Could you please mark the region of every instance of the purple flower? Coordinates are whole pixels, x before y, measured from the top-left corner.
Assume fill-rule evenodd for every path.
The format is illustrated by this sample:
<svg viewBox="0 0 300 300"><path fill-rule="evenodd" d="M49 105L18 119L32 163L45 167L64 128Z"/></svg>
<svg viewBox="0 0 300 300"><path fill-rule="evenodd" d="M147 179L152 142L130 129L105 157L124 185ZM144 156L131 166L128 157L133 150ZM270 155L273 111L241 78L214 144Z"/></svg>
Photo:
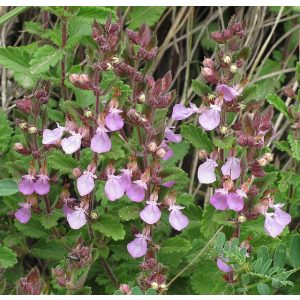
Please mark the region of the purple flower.
<svg viewBox="0 0 300 300"><path fill-rule="evenodd" d="M232 180L235 180L239 178L241 173L240 159L238 158L233 157L229 157L228 156L227 161L222 167L221 170L224 176L230 176Z"/></svg>
<svg viewBox="0 0 300 300"><path fill-rule="evenodd" d="M104 188L106 197L111 201L114 201L120 198L124 195L125 189L124 191L124 187L121 182L121 176L109 175L106 183Z"/></svg>
<svg viewBox="0 0 300 300"><path fill-rule="evenodd" d="M64 202L62 210L65 216L66 216L74 211L73 209L68 206L68 204L69 200L73 201L76 199L70 198L65 198L63 202Z"/></svg>
<svg viewBox="0 0 300 300"><path fill-rule="evenodd" d="M154 224L158 222L161 216L161 212L157 205L158 205L157 202L153 201L146 201L147 206L141 211L140 216L142 220L148 224Z"/></svg>
<svg viewBox="0 0 300 300"><path fill-rule="evenodd" d="M127 244L127 249L129 253L133 258L137 258L141 257L145 255L147 251L147 240L149 240L149 237L143 234L136 234L135 237L136 237L134 240Z"/></svg>
<svg viewBox="0 0 300 300"><path fill-rule="evenodd" d="M244 202L243 197L241 193L239 193L243 191L239 190L236 191L238 192L229 193L227 196L227 202L228 208L232 210L237 211L237 212L242 210L244 206ZM237 191L241 191L239 192Z"/></svg>
<svg viewBox="0 0 300 300"><path fill-rule="evenodd" d="M169 218L169 222L174 229L178 231L180 231L186 227L187 227L189 223L189 219L184 215L181 213L183 212L179 211L185 208L177 205L171 205L169 208L170 213Z"/></svg>
<svg viewBox="0 0 300 300"><path fill-rule="evenodd" d="M40 195L44 195L48 193L49 193L50 189L49 178L48 176L44 174L41 174L37 176L38 178L36 182L34 182L34 189L36 193Z"/></svg>
<svg viewBox="0 0 300 300"><path fill-rule="evenodd" d="M84 196L88 194L93 190L95 185L94 182L94 178L96 178L96 176L92 173L88 171L84 171L83 175L80 176L77 180L77 187L78 191L81 196Z"/></svg>
<svg viewBox="0 0 300 300"><path fill-rule="evenodd" d="M199 124L206 130L212 130L219 126L220 122L220 117L221 107L214 105L211 104L209 109L206 109L199 117Z"/></svg>
<svg viewBox="0 0 300 300"><path fill-rule="evenodd" d="M180 143L182 140L182 136L179 134L175 134L173 130L172 129L176 128L173 126L171 127L166 127L165 132L165 137L168 141L176 143Z"/></svg>
<svg viewBox="0 0 300 300"><path fill-rule="evenodd" d="M65 128L60 126L59 125L57 122L58 127L52 130L48 129L45 129L43 132L43 136L42 143L45 145L56 144L61 138L64 132Z"/></svg>
<svg viewBox="0 0 300 300"><path fill-rule="evenodd" d="M173 156L174 152L164 141L162 144L166 151L165 156L164 155L163 160L167 160Z"/></svg>
<svg viewBox="0 0 300 300"><path fill-rule="evenodd" d="M74 153L78 150L80 149L81 145L82 135L73 131L69 131L71 134L71 136L66 138L62 139L61 144L62 148L66 154L70 154Z"/></svg>
<svg viewBox="0 0 300 300"><path fill-rule="evenodd" d="M121 172L122 172L120 180L120 182L123 187L125 192L126 192L128 188L132 185L131 177L132 175L132 171L129 169L122 169Z"/></svg>
<svg viewBox="0 0 300 300"><path fill-rule="evenodd" d="M206 162L203 163L199 166L198 171L198 178L200 183L210 184L216 181L215 168L219 165L212 159L207 159Z"/></svg>
<svg viewBox="0 0 300 300"><path fill-rule="evenodd" d="M116 131L121 129L122 127L123 129L124 123L123 119L120 115L121 112L123 111L116 108L110 108L109 112L106 117L105 120L105 124L107 128L111 131Z"/></svg>
<svg viewBox="0 0 300 300"><path fill-rule="evenodd" d="M226 273L233 271L233 269L226 263L225 263L223 259L219 258L217 260L217 266L219 269L220 270Z"/></svg>
<svg viewBox="0 0 300 300"><path fill-rule="evenodd" d="M16 211L15 214L15 218L21 223L26 223L30 220L31 216L31 204L25 203L19 203L19 205L21 208Z"/></svg>
<svg viewBox="0 0 300 300"><path fill-rule="evenodd" d="M144 200L145 196L145 190L147 190L147 184L145 183L141 180L135 180L126 191L126 193L129 199L134 202L140 202Z"/></svg>
<svg viewBox="0 0 300 300"><path fill-rule="evenodd" d="M171 118L177 120L183 120L187 118L197 111L198 110L194 104L190 104L191 107L190 108L186 108L184 105L180 104L176 104L173 108L173 110Z"/></svg>
<svg viewBox="0 0 300 300"><path fill-rule="evenodd" d="M286 213L280 208L284 206L284 204L280 203L277 204L273 205L275 212L274 218L276 222L284 227L288 225L291 221L291 217L290 214Z"/></svg>
<svg viewBox="0 0 300 300"><path fill-rule="evenodd" d="M218 210L222 210L223 211L227 209L228 208L227 199L227 191L226 191L222 189L217 189L215 193L210 199L210 204L213 206Z"/></svg>
<svg viewBox="0 0 300 300"><path fill-rule="evenodd" d="M176 185L176 181L172 180L174 181L169 181L162 184L162 186L169 188L173 186L175 183Z"/></svg>
<svg viewBox="0 0 300 300"><path fill-rule="evenodd" d="M224 84L220 84L222 85L218 85L216 89L217 91L218 92L223 94L223 99L228 102L232 101L233 100L239 95L239 91L234 87L230 87Z"/></svg>
<svg viewBox="0 0 300 300"><path fill-rule="evenodd" d="M79 207L75 207L75 210L74 210L70 213L67 214L67 220L69 224L72 229L78 229L84 226L87 222L86 216L86 212L83 208Z"/></svg>
<svg viewBox="0 0 300 300"><path fill-rule="evenodd" d="M110 150L112 146L111 141L107 133L109 131L103 127L105 126L100 126L99 128L98 126L96 133L91 140L91 150L97 153L104 153L110 151Z"/></svg>
<svg viewBox="0 0 300 300"><path fill-rule="evenodd" d="M18 187L20 192L24 194L25 195L29 195L33 193L34 193L34 181L35 177L29 174L27 175L22 176L22 180L19 183Z"/></svg>

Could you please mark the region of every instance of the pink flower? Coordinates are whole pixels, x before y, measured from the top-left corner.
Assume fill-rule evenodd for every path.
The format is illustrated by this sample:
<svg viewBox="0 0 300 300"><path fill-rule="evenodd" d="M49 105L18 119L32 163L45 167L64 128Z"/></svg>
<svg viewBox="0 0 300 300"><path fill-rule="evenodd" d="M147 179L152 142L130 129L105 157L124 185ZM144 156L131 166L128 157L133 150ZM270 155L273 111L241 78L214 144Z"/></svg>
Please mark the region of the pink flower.
<svg viewBox="0 0 300 300"><path fill-rule="evenodd" d="M36 182L34 182L34 188L36 193L40 195L44 195L48 193L49 193L50 189L49 178L48 176L44 174L39 174L41 175L37 175L38 178Z"/></svg>
<svg viewBox="0 0 300 300"><path fill-rule="evenodd" d="M153 201L146 201L147 206L141 211L140 216L142 220L148 224L154 224L158 222L161 216L161 212L157 205L158 205L157 202Z"/></svg>
<svg viewBox="0 0 300 300"><path fill-rule="evenodd" d="M72 229L78 229L84 226L87 222L86 216L86 212L83 208L79 207L75 207L75 211L74 209L73 212L67 214L67 220L69 224Z"/></svg>
<svg viewBox="0 0 300 300"><path fill-rule="evenodd" d="M232 180L235 180L239 178L241 173L240 160L241 159L233 157L229 157L228 156L227 161L222 167L221 170L224 176L230 176Z"/></svg>
<svg viewBox="0 0 300 300"><path fill-rule="evenodd" d="M187 227L189 223L189 219L179 211L185 208L177 205L171 205L169 208L170 213L169 218L169 222L174 229L178 231L180 231L186 227Z"/></svg>
<svg viewBox="0 0 300 300"><path fill-rule="evenodd" d="M228 208L227 199L227 195L225 190L221 189L217 189L215 193L210 199L210 204L216 208L218 210L224 211L225 210Z"/></svg>
<svg viewBox="0 0 300 300"><path fill-rule="evenodd" d="M62 139L61 144L62 148L66 154L70 154L74 153L78 150L80 149L81 145L82 135L73 131L69 131L71 134L71 136L66 138Z"/></svg>
<svg viewBox="0 0 300 300"><path fill-rule="evenodd" d="M217 266L219 269L220 270L226 273L233 271L233 270L229 265L225 263L223 259L219 258L217 260Z"/></svg>
<svg viewBox="0 0 300 300"><path fill-rule="evenodd" d="M164 155L163 160L167 160L173 156L174 152L167 144L163 142L162 144L166 151L165 156Z"/></svg>
<svg viewBox="0 0 300 300"><path fill-rule="evenodd" d="M104 153L110 151L110 150L112 146L111 141L107 133L109 131L103 127L105 126L100 126L99 128L98 126L96 133L93 137L91 141L91 150L97 153Z"/></svg>
<svg viewBox="0 0 300 300"><path fill-rule="evenodd" d="M15 218L21 223L26 223L30 220L31 216L31 204L25 203L19 203L19 205L21 208L16 211L15 214Z"/></svg>
<svg viewBox="0 0 300 300"><path fill-rule="evenodd" d="M217 91L218 92L223 94L223 99L228 102L229 102L235 99L239 94L239 93L238 89L234 87L230 87L224 84L220 84L222 85L218 85L216 89Z"/></svg>
<svg viewBox="0 0 300 300"><path fill-rule="evenodd" d="M198 178L200 183L210 184L216 181L215 168L219 165L212 159L207 159L206 162L203 163L199 166L198 171Z"/></svg>
<svg viewBox="0 0 300 300"><path fill-rule="evenodd" d="M140 202L144 200L145 196L145 190L147 190L147 184L145 183L141 180L135 180L131 185L126 191L126 193L129 199L134 202Z"/></svg>
<svg viewBox="0 0 300 300"><path fill-rule="evenodd" d="M57 122L58 127L52 130L48 129L45 129L43 132L43 136L42 143L45 145L56 144L61 138L64 132L65 128L60 126L59 125Z"/></svg>
<svg viewBox="0 0 300 300"><path fill-rule="evenodd" d="M65 198L64 201L63 207L62 209L65 216L66 216L74 211L73 209L68 206L69 199L71 201L72 201L76 200L72 198Z"/></svg>
<svg viewBox="0 0 300 300"><path fill-rule="evenodd" d="M132 185L131 177L132 175L132 171L129 169L123 169L121 170L122 174L120 180L120 182L123 187L125 192L126 192L128 188Z"/></svg>
<svg viewBox="0 0 300 300"><path fill-rule="evenodd" d="M175 183L176 185L176 181L172 180L174 181L169 181L162 184L162 186L169 188L173 186Z"/></svg>
<svg viewBox="0 0 300 300"><path fill-rule="evenodd" d="M237 212L242 210L244 206L244 202L243 198L241 194L237 192L233 192L235 193L229 193L227 197L227 202L228 208L232 210L237 211Z"/></svg>
<svg viewBox="0 0 300 300"><path fill-rule="evenodd" d="M284 204L280 203L277 204L273 205L273 207L275 211L274 218L276 222L284 227L288 225L291 221L291 217L290 214L286 213L280 208L284 206Z"/></svg>
<svg viewBox="0 0 300 300"><path fill-rule="evenodd" d="M173 108L173 110L171 118L172 118L176 120L183 120L187 118L198 111L197 107L195 105L191 103L190 106L190 108L186 108L184 105L180 104L176 104Z"/></svg>
<svg viewBox="0 0 300 300"><path fill-rule="evenodd" d="M149 237L143 234L135 234L136 238L134 240L127 244L127 249L129 253L133 258L137 258L141 257L145 255L147 251L147 240L149 240Z"/></svg>
<svg viewBox="0 0 300 300"><path fill-rule="evenodd" d="M95 185L94 182L94 178L96 178L96 176L92 173L89 171L84 171L82 175L77 179L77 187L78 191L81 196L84 196L88 194L93 190Z"/></svg>
<svg viewBox="0 0 300 300"><path fill-rule="evenodd" d="M18 187L20 192L24 194L25 195L29 195L33 193L34 193L34 181L35 177L32 175L28 175L30 174L22 176L22 180L19 183Z"/></svg>
<svg viewBox="0 0 300 300"><path fill-rule="evenodd" d="M165 137L168 141L176 143L180 143L182 140L182 136L179 134L175 134L173 130L172 129L176 128L173 126L171 127L167 127L165 130Z"/></svg>
<svg viewBox="0 0 300 300"><path fill-rule="evenodd" d="M284 229L285 226L283 226L279 223L277 223L275 218L274 215L276 214L272 213L265 213L265 219L264 228L267 234L274 238L281 234L281 233Z"/></svg>
<svg viewBox="0 0 300 300"><path fill-rule="evenodd" d="M122 127L123 129L124 123L123 119L120 115L121 112L123 111L116 108L110 108L109 112L106 117L105 120L105 124L107 128L111 131L116 131L121 129Z"/></svg>
<svg viewBox="0 0 300 300"><path fill-rule="evenodd" d="M124 187L121 182L121 176L109 175L106 183L104 188L106 197L111 201L114 201L120 198L124 195L125 189L124 191Z"/></svg>
<svg viewBox="0 0 300 300"><path fill-rule="evenodd" d="M211 104L209 109L206 109L199 117L199 124L206 130L212 130L219 126L220 122L220 117L221 107L214 105Z"/></svg>

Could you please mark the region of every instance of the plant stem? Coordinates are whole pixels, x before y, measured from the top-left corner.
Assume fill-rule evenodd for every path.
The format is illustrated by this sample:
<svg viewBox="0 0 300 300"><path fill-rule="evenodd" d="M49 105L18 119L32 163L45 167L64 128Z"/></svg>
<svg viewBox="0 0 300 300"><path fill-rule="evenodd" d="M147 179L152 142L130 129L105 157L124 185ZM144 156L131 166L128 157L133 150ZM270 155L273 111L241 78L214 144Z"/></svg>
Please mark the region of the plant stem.
<svg viewBox="0 0 300 300"><path fill-rule="evenodd" d="M117 279L113 273L109 265L105 259L101 257L100 258L99 257L100 261L100 262L105 271L113 284L118 288L119 288L119 283Z"/></svg>
<svg viewBox="0 0 300 300"><path fill-rule="evenodd" d="M66 65L65 67L66 61L66 57L64 52L61 62L61 82L62 96L64 100L67 100L67 95L65 83L66 71ZM65 16L63 16L62 19L62 26L61 30L62 42L62 50L64 51L66 45L67 39L67 20ZM64 7L65 12L67 8L68 7Z"/></svg>

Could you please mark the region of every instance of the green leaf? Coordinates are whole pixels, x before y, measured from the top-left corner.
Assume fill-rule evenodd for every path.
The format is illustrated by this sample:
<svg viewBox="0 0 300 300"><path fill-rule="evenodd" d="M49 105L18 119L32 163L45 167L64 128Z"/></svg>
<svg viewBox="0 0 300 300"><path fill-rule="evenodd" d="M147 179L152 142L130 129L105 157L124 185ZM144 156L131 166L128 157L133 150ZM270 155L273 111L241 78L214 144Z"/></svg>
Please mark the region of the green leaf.
<svg viewBox="0 0 300 300"><path fill-rule="evenodd" d="M277 266L280 267L284 267L286 260L286 246L282 243L283 244L279 244L276 249L274 255L274 260L273 264L275 268Z"/></svg>
<svg viewBox="0 0 300 300"><path fill-rule="evenodd" d="M300 234L295 234L292 238L290 246L290 261L291 265L295 268L300 267Z"/></svg>
<svg viewBox="0 0 300 300"><path fill-rule="evenodd" d="M243 90L242 99L243 97L243 101L247 102L252 100L256 100L257 98L258 90L258 86L256 85L250 85L252 86L248 86Z"/></svg>
<svg viewBox="0 0 300 300"><path fill-rule="evenodd" d="M70 155L65 154L58 150L55 150L48 156L47 161L49 165L50 166L54 169L58 170L61 174L62 173L72 174L72 170L76 167L77 167L77 161Z"/></svg>
<svg viewBox="0 0 300 300"><path fill-rule="evenodd" d="M153 25L159 20L164 11L165 11L166 7L162 6L145 6L147 7L141 6L133 6L130 11L129 16L130 19L129 24L129 28L134 29L138 29L141 24L144 23L151 27Z"/></svg>
<svg viewBox="0 0 300 300"><path fill-rule="evenodd" d="M37 258L59 261L64 258L68 251L59 241L53 240L49 241L42 239L32 246L31 247L31 254L35 257L39 257Z"/></svg>
<svg viewBox="0 0 300 300"><path fill-rule="evenodd" d="M196 80L192 80L192 88L194 91L198 96L203 96L212 93L212 91L210 87L201 81Z"/></svg>
<svg viewBox="0 0 300 300"><path fill-rule="evenodd" d="M176 167L169 167L164 169L158 174L162 177L164 183L171 181L176 181L176 184L179 185L184 185L190 182L189 181L188 175L185 171L180 168Z"/></svg>
<svg viewBox="0 0 300 300"><path fill-rule="evenodd" d="M141 289L139 288L141 287L136 286L132 288L131 293L133 295L143 295L143 293Z"/></svg>
<svg viewBox="0 0 300 300"><path fill-rule="evenodd" d="M134 220L139 218L139 215L140 211L136 207L131 205L127 205L118 210L118 214L122 220L127 221Z"/></svg>
<svg viewBox="0 0 300 300"><path fill-rule="evenodd" d="M295 139L293 135L291 134L288 135L288 140L291 148L292 156L292 157L298 161L300 161L300 141L299 139Z"/></svg>
<svg viewBox="0 0 300 300"><path fill-rule="evenodd" d="M262 282L259 282L257 286L258 293L261 295L269 295L270 291L270 289L268 285Z"/></svg>
<svg viewBox="0 0 300 300"><path fill-rule="evenodd" d="M0 182L0 196L5 196L12 195L18 192L18 186L14 180L12 179L1 179Z"/></svg>
<svg viewBox="0 0 300 300"><path fill-rule="evenodd" d="M181 128L181 133L184 138L185 139L191 143L195 148L202 150L206 150L207 152L211 152L212 150L212 143L208 136L206 132L204 132L201 128L197 127L194 125L183 125Z"/></svg>
<svg viewBox="0 0 300 300"><path fill-rule="evenodd" d="M25 72L28 70L29 64L29 57L28 53L26 53L22 47L10 47L4 48L6 47L1 47L0 50L0 64L9 69L20 72Z"/></svg>
<svg viewBox="0 0 300 300"><path fill-rule="evenodd" d="M9 248L4 246L0 246L0 267L3 268L8 268L14 266L17 262L17 255Z"/></svg>
<svg viewBox="0 0 300 300"><path fill-rule="evenodd" d="M284 116L288 119L290 118L287 107L286 106L284 101L278 96L274 93L275 94L268 94L266 98L267 102L268 102L272 105L279 111L284 114Z"/></svg>
<svg viewBox="0 0 300 300"><path fill-rule="evenodd" d="M222 149L231 149L236 139L232 136L227 136L222 139L218 138L213 138L213 142L214 146L219 148Z"/></svg>
<svg viewBox="0 0 300 300"><path fill-rule="evenodd" d="M19 6L11 10L2 16L0 18L0 26L2 25L11 19L17 16L23 12L29 9L31 7L29 6Z"/></svg>
<svg viewBox="0 0 300 300"><path fill-rule="evenodd" d="M0 153L3 152L1 153L5 152L10 144L11 136L13 130L10 126L9 121L7 117L7 115L1 108L0 110L0 149Z"/></svg>
<svg viewBox="0 0 300 300"><path fill-rule="evenodd" d="M160 250L163 254L182 253L189 251L192 247L189 241L185 239L178 237L172 237L163 242L161 246Z"/></svg>
<svg viewBox="0 0 300 300"><path fill-rule="evenodd" d="M48 45L45 45L37 50L33 56L33 58L30 62L30 72L33 74L41 74L46 72L49 70L50 66L54 66L62 59L63 55L63 50L61 49L56 49Z"/></svg>
<svg viewBox="0 0 300 300"><path fill-rule="evenodd" d="M122 225L117 217L110 215L107 214L105 215L100 216L99 221L98 221L92 225L93 229L104 234L105 236L110 237L115 241L124 239L126 233Z"/></svg>
<svg viewBox="0 0 300 300"><path fill-rule="evenodd" d="M297 62L296 67L296 80L298 81L298 85L300 85L300 62ZM298 100L300 101L299 97Z"/></svg>
<svg viewBox="0 0 300 300"><path fill-rule="evenodd" d="M219 253L221 253L223 249L224 244L226 240L226 237L224 233L222 232L220 232L217 237L216 240L215 244L216 248L216 251Z"/></svg>
<svg viewBox="0 0 300 300"><path fill-rule="evenodd" d="M41 220L41 224L43 225L45 229L49 229L57 225L59 218L63 217L63 213L61 211L55 210L54 212L53 210L51 214L43 214L40 219Z"/></svg>
<svg viewBox="0 0 300 300"><path fill-rule="evenodd" d="M274 142L275 147L279 150L285 152L286 152L291 156L292 154L288 141L276 141L278 142Z"/></svg>
<svg viewBox="0 0 300 300"><path fill-rule="evenodd" d="M49 232L47 231L42 227L40 221L32 217L28 223L24 224L21 223L17 221L15 221L15 226L24 236L33 238L37 238L45 237L49 235Z"/></svg>
<svg viewBox="0 0 300 300"><path fill-rule="evenodd" d="M157 293L155 289L151 288L149 288L145 293L145 295L157 295Z"/></svg>

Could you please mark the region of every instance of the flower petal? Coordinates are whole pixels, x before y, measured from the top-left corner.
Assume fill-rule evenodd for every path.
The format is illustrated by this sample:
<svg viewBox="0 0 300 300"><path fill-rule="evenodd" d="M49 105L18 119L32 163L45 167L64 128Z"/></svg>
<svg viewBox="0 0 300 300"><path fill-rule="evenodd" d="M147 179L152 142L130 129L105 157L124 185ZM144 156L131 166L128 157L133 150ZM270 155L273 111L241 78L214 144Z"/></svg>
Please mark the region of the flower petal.
<svg viewBox="0 0 300 300"><path fill-rule="evenodd" d="M111 131L116 131L121 129L122 127L123 129L124 123L123 118L118 114L120 113L111 112L109 113L108 113L105 119L105 124L107 128Z"/></svg>
<svg viewBox="0 0 300 300"><path fill-rule="evenodd" d="M88 171L88 173L81 175L77 180L77 187L78 191L81 196L84 196L90 193L94 188L95 184L94 185L94 180L91 174Z"/></svg>
<svg viewBox="0 0 300 300"><path fill-rule="evenodd" d="M25 195L32 195L30 194L34 193L34 183L32 179L31 180L30 175L25 175L19 183L18 188L21 193Z"/></svg>
<svg viewBox="0 0 300 300"><path fill-rule="evenodd" d="M233 269L221 259L219 257L217 260L217 266L219 269L220 270L226 273L233 271Z"/></svg>
<svg viewBox="0 0 300 300"><path fill-rule="evenodd" d="M194 112L195 111L191 108L187 108L181 104L176 104L173 108L173 110L171 118L177 120L183 120L187 118L193 114Z"/></svg>
<svg viewBox="0 0 300 300"><path fill-rule="evenodd" d="M140 202L144 200L145 196L145 189L139 186L138 184L134 183L126 190L126 193L129 199L134 202Z"/></svg>
<svg viewBox="0 0 300 300"><path fill-rule="evenodd" d="M216 181L215 168L217 165L215 161L211 159L207 159L207 161L201 164L198 169L198 178L200 183L208 184L212 183Z"/></svg>
<svg viewBox="0 0 300 300"><path fill-rule="evenodd" d="M36 193L40 195L44 195L48 193L49 193L50 189L50 185L47 179L43 178L38 178L36 182L34 184L34 188Z"/></svg>
<svg viewBox="0 0 300 300"><path fill-rule="evenodd" d="M231 176L231 179L234 180L238 179L240 176L241 173L240 158L230 157L226 160L228 161L222 166L221 170L224 176Z"/></svg>
<svg viewBox="0 0 300 300"><path fill-rule="evenodd" d="M161 212L160 210L155 203L150 203L141 211L140 216L142 220L148 224L154 224L158 222L161 216Z"/></svg>
<svg viewBox="0 0 300 300"><path fill-rule="evenodd" d="M75 153L79 148L80 150L81 143L81 139L82 139L80 135L78 133L67 138L62 139L61 144L61 145L63 149L66 154L70 154Z"/></svg>
<svg viewBox="0 0 300 300"><path fill-rule="evenodd" d="M218 210L222 210L222 211L227 209L228 208L227 201L227 196L217 192L210 198L210 204L213 206Z"/></svg>
<svg viewBox="0 0 300 300"><path fill-rule="evenodd" d="M87 222L85 211L82 209L77 209L79 210L74 210L72 213L68 214L67 215L67 220L69 224L72 229L78 229L84 226Z"/></svg>
<svg viewBox="0 0 300 300"><path fill-rule="evenodd" d="M31 216L31 206L29 204L25 203L21 203L20 206L23 206L15 212L15 218L21 223L26 223L30 220Z"/></svg>
<svg viewBox="0 0 300 300"><path fill-rule="evenodd" d="M237 97L238 93L235 89L224 84L220 84L222 85L218 85L216 89L217 91L218 92L223 94L223 99L228 102L232 101L233 100Z"/></svg>
<svg viewBox="0 0 300 300"><path fill-rule="evenodd" d="M212 130L219 126L220 122L220 113L218 110L211 108L210 108L206 110L199 116L199 124L206 130Z"/></svg>
<svg viewBox="0 0 300 300"><path fill-rule="evenodd" d="M117 177L112 175L107 181L104 188L106 197L111 201L114 201L120 198L124 195L124 188L120 181L120 178Z"/></svg>
<svg viewBox="0 0 300 300"><path fill-rule="evenodd" d="M93 137L91 141L91 150L97 153L104 153L110 151L110 150L112 146L111 141L107 133L103 131L98 131Z"/></svg>
<svg viewBox="0 0 300 300"><path fill-rule="evenodd" d="M134 239L134 240L127 244L127 249L129 253L133 258L137 258L141 257L145 255L147 251L147 242L145 237L141 236Z"/></svg>
<svg viewBox="0 0 300 300"><path fill-rule="evenodd" d="M242 197L236 193L229 193L227 197L227 200L228 208L232 210L237 211L237 212L242 210L244 206L244 202L243 197Z"/></svg>
<svg viewBox="0 0 300 300"><path fill-rule="evenodd" d="M171 210L169 217L169 222L174 229L178 231L180 231L187 227L189 223L189 219L184 215L181 212L179 208L175 208Z"/></svg>

